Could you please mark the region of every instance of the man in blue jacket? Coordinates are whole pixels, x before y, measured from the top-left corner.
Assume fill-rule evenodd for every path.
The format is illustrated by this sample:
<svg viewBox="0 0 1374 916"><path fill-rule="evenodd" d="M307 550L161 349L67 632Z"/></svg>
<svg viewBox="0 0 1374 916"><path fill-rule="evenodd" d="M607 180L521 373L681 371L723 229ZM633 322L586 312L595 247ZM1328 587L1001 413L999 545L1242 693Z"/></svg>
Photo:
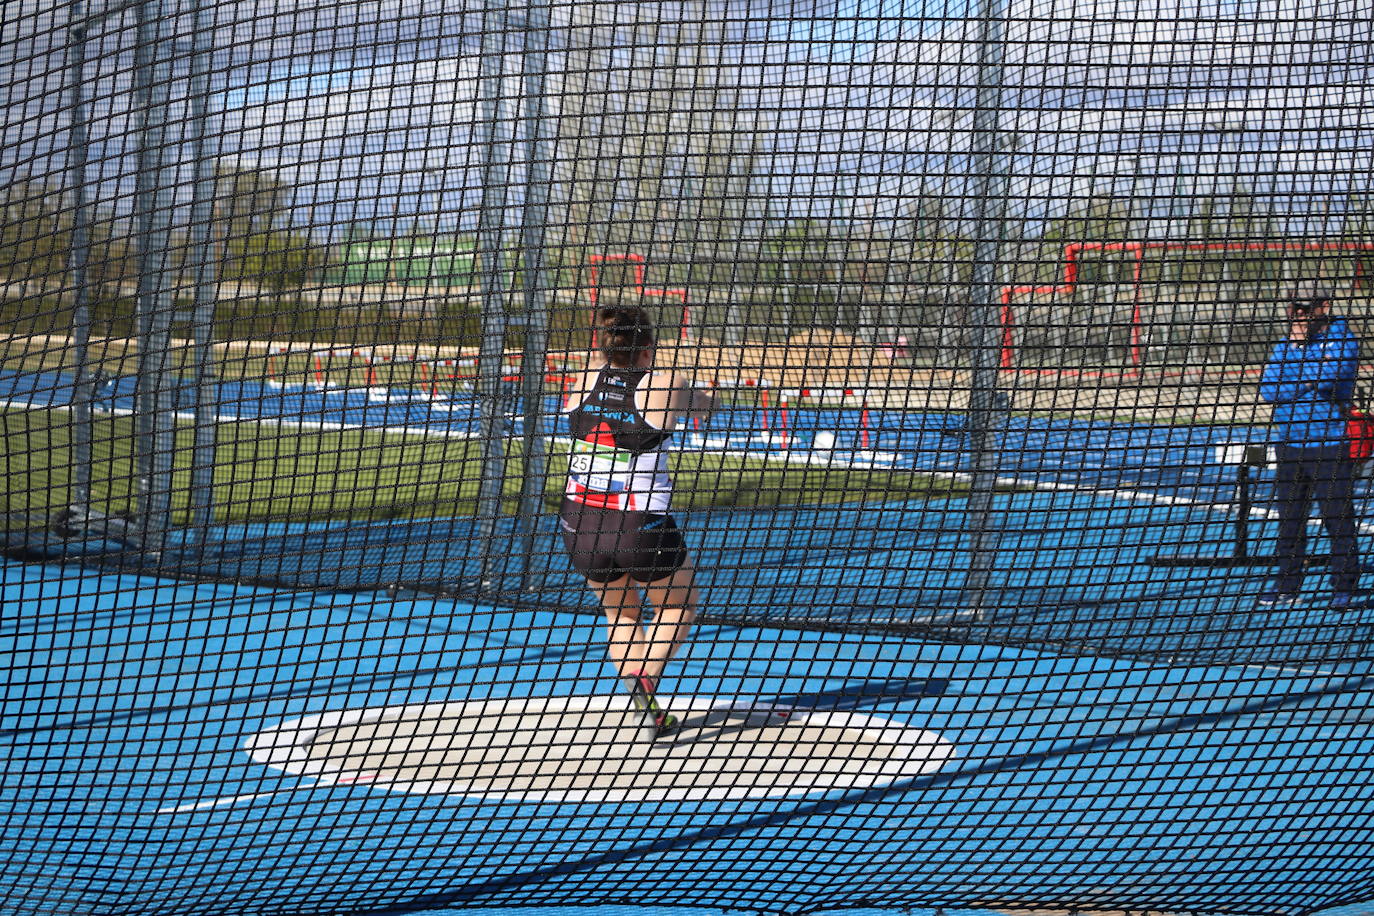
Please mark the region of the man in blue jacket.
<svg viewBox="0 0 1374 916"><path fill-rule="evenodd" d="M1360 564L1353 501L1354 466L1349 454L1345 415L1353 396L1359 361L1359 343L1343 318L1327 314L1333 296L1327 289L1312 287L1302 291L1288 304L1289 335L1276 345L1261 377L1260 396L1274 405L1273 420L1276 430L1277 475L1275 493L1279 517L1277 551L1278 577L1259 599L1262 606L1288 605L1297 599L1304 573L1307 520L1314 499L1331 542L1332 608L1349 608L1358 587Z"/></svg>

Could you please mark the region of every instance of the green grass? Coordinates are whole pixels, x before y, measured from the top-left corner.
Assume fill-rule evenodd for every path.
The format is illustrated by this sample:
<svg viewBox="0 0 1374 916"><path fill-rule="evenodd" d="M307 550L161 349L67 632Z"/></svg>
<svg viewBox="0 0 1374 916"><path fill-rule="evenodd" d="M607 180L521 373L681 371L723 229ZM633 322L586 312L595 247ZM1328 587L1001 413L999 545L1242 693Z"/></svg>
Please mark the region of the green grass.
<svg viewBox="0 0 1374 916"><path fill-rule="evenodd" d="M245 422L220 425L213 478L216 521L339 520L464 516L476 514L482 461L478 441L355 431L316 431ZM880 502L947 498L965 493L965 485L919 473L792 465L729 456L683 452L673 456L676 510L728 507L748 508L845 502ZM5 511L13 516L42 517L70 505L73 468L72 414L64 410L0 410L5 476ZM133 511L136 497L135 424L131 417L97 417L92 423L92 507L108 514ZM174 523L186 523L193 431L183 424L176 429L172 480ZM522 456L509 453L501 510L513 516L518 510ZM542 490L547 509L558 506L567 464L553 456Z"/></svg>

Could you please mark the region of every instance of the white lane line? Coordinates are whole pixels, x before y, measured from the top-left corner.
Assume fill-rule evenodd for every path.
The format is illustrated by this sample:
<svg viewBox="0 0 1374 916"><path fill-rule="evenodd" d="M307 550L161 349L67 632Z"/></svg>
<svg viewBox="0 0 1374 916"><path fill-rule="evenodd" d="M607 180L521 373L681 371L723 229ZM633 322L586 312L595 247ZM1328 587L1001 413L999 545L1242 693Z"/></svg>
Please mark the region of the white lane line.
<svg viewBox="0 0 1374 916"><path fill-rule="evenodd" d="M1329 678L1350 676L1350 670L1345 672L1315 668L1287 667L1280 665L1246 664L1238 667L1244 670L1256 670L1268 672L1276 672L1285 676L1310 677L1325 677Z"/></svg>
<svg viewBox="0 0 1374 916"><path fill-rule="evenodd" d="M315 783L309 783L293 787L262 793L245 794L233 796L227 796L158 809L154 812L159 814L184 813L202 810L206 810L259 800L272 797L279 794L307 789L313 789L319 786Z"/></svg>
<svg viewBox="0 0 1374 916"><path fill-rule="evenodd" d="M461 439L475 439L481 432L460 431L411 427L407 426L397 427L368 426L335 422L321 421L295 420L282 417L245 416L232 414L213 414L211 420L218 423L245 423L296 428L335 431L351 431L400 434ZM0 400L0 407L22 409L42 409L72 411L76 409L72 404L46 404L26 401ZM137 410L130 408L98 407L92 406L91 413L112 416L136 416ZM196 414L178 411L172 414L174 419L184 422L196 422Z"/></svg>

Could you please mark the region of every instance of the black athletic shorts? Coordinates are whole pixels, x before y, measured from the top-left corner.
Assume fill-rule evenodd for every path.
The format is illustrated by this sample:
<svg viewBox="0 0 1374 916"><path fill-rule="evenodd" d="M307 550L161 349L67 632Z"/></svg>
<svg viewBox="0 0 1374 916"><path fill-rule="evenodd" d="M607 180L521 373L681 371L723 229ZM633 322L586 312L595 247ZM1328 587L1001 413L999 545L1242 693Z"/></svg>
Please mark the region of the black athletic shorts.
<svg viewBox="0 0 1374 916"><path fill-rule="evenodd" d="M560 510L560 525L564 542L575 568L591 582L608 582L626 575L641 583L651 583L670 576L685 564L688 550L672 515L602 509L565 499Z"/></svg>

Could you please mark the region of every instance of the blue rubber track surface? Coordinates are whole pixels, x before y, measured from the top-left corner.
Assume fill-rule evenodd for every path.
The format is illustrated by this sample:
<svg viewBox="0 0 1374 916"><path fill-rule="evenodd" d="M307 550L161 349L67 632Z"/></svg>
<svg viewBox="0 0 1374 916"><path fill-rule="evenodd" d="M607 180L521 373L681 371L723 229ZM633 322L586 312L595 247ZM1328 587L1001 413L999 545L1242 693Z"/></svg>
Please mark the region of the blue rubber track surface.
<svg viewBox="0 0 1374 916"><path fill-rule="evenodd" d="M422 794L318 781L264 764L246 751L253 737L304 717L400 705L616 695L599 613L562 557L550 517L538 520L532 569L517 558L524 534L513 520L448 519L226 525L176 536L155 556L114 540L64 539L48 528L9 532L3 575L3 644L10 660L0 706L7 775L0 789L7 903L16 912L306 913L315 910L396 913L474 905L512 907L552 899L800 913L939 900L950 908L1102 903L1110 908L1291 916L1374 895L1374 790L1371 775L1374 610L1328 611L1313 584L1297 607L1260 612L1252 603L1265 571L1162 568L1148 562L1157 550L1230 548L1234 481L1213 454L1225 442L1259 441L1263 430L1013 418L997 437L1009 488L992 501L994 567L979 614L970 614L963 579L972 547L965 499L682 513L702 585L705 616L662 687L665 695L764 708L851 710L939 736L954 752L937 770L859 789L812 785L774 796L632 802L534 799L457 791ZM403 435L472 435L476 415L459 400L437 406L401 392L379 405L366 394L224 383L217 397L224 416ZM802 457L822 432L836 437L828 461L962 474L968 442L959 416L870 411L866 449L852 409L794 412L789 453ZM778 441L759 434L758 410L737 408L682 436L682 447L784 458ZM59 375L6 375L10 406L65 406L71 381ZM98 410L132 410L128 380L104 384ZM1273 537L1271 519L1251 519L1257 552Z"/></svg>
<svg viewBox="0 0 1374 916"><path fill-rule="evenodd" d="M1217 462L1217 449L1232 443L1264 443L1267 430L1247 427L1127 424L1014 416L994 437L1001 481L1010 492L997 494L977 545L966 498L753 509L715 509L680 513L712 620L747 625L865 629L962 642L970 640L1100 654L1232 663L1295 664L1328 662L1369 641L1368 627L1353 618L1324 613L1323 576L1312 574L1301 606L1291 613L1258 612L1253 603L1271 571L1263 566L1212 569L1164 566L1157 558L1180 554L1230 556L1236 543L1236 470ZM563 559L555 518L544 514L526 531L510 518L482 523L469 518L219 525L206 530L174 531L166 548L153 556L123 542L63 537L49 526L9 531L5 549L11 557L42 561L82 558L109 568L296 588L348 591L401 590L549 607L594 608L582 582ZM961 479L968 463L965 416L867 410L867 449L861 449L860 411L840 408L790 411L788 450L777 435L779 414L750 406L724 409L677 438L679 448L852 468L911 468ZM237 381L219 383L216 401L219 416L321 427L404 435L476 436L477 402L459 395L437 399L418 391L330 390ZM37 406L69 405L73 381L61 373L0 373L0 401ZM1272 471L1255 470L1247 548L1253 555L1271 552L1276 525L1266 507ZM134 410L134 380L116 377L99 383L96 408L121 414ZM990 552L990 572L973 615L965 578L976 548ZM807 449L822 433L836 444L823 453ZM185 411L193 399L185 385L172 398ZM509 547L528 536L529 564ZM1321 552L1325 535L1313 525L1311 550ZM1362 519L1371 493L1361 482L1358 507ZM507 417L512 435L522 431L520 410ZM566 434L558 417L550 435ZM541 407L556 417L555 401Z"/></svg>
<svg viewBox="0 0 1374 916"><path fill-rule="evenodd" d="M32 911L303 912L315 905L383 911L469 904L520 904L544 895L796 911L894 903L912 894L969 906L1059 899L1186 903L1199 912L1298 913L1338 898L1372 869L1371 678L1361 662L1316 669L1171 665L827 633L706 625L695 634L664 690L721 700L851 708L938 733L956 752L939 771L872 788L744 800L565 804L451 794L411 795L376 786L321 785L253 762L243 745L253 733L311 713L403 703L615 693L596 620L582 613L507 609L451 601L265 590L8 563L3 568L10 665L0 739L8 743L4 806L9 881L32 890Z"/></svg>

